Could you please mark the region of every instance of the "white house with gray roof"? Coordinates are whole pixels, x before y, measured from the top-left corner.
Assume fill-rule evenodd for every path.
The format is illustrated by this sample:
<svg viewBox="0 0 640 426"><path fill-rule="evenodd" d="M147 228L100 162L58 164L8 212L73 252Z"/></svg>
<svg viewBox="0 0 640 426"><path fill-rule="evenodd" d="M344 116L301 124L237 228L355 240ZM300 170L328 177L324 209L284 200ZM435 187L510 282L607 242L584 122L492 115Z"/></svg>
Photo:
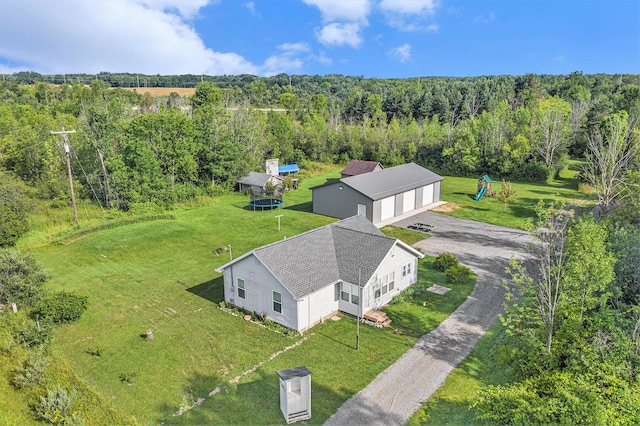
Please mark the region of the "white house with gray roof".
<svg viewBox="0 0 640 426"><path fill-rule="evenodd" d="M344 218L356 215L363 215L378 227L390 223L440 204L440 188L443 178L435 173L414 163L408 163L399 166L383 169L372 173L368 173L347 177L312 188L313 212L324 215L339 218Z"/></svg>
<svg viewBox="0 0 640 426"><path fill-rule="evenodd" d="M249 311L254 311L286 327L303 332L324 319L340 311L356 316L361 316L388 303L394 296L417 281L418 259L424 257L421 253L399 240L386 236L362 216L355 216L320 228L255 249L223 265L215 270L224 274L224 297L226 302Z"/></svg>

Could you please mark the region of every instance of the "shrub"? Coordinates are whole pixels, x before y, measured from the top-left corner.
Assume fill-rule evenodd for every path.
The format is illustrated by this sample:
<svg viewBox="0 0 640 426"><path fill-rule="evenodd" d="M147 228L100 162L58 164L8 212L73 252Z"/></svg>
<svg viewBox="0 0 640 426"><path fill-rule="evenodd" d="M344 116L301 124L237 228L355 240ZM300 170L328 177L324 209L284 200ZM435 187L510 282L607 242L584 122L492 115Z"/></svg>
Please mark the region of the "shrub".
<svg viewBox="0 0 640 426"><path fill-rule="evenodd" d="M20 237L27 232L29 228L28 215L34 209L26 194L27 190L25 186L17 179L8 174L0 172L0 247L6 247L13 246Z"/></svg>
<svg viewBox="0 0 640 426"><path fill-rule="evenodd" d="M40 265L31 254L22 254L16 250L6 249L0 249L0 303L7 304L14 302L21 308L32 305L41 297L43 285L47 278Z"/></svg>
<svg viewBox="0 0 640 426"><path fill-rule="evenodd" d="M553 178L556 172L556 168L547 168L544 163L536 162L528 162L515 169L514 173L510 176L513 180L540 183L546 183L549 178Z"/></svg>
<svg viewBox="0 0 640 426"><path fill-rule="evenodd" d="M46 345L41 345L36 349L29 352L29 356L22 366L15 371L13 382L15 386L19 388L32 385L42 384L44 373L50 363L50 359L45 355Z"/></svg>
<svg viewBox="0 0 640 426"><path fill-rule="evenodd" d="M88 297L62 291L63 292L54 293L43 298L35 305L33 313L36 318L45 318L55 323L64 323L77 321L87 308L87 303Z"/></svg>
<svg viewBox="0 0 640 426"><path fill-rule="evenodd" d="M435 260L434 265L435 269L441 272L445 272L449 268L458 265L458 260L456 256L450 253L445 253L440 254Z"/></svg>
<svg viewBox="0 0 640 426"><path fill-rule="evenodd" d="M471 270L465 266L459 264L454 266L447 268L445 272L446 278L446 282L452 284L462 284L469 278L471 274Z"/></svg>
<svg viewBox="0 0 640 426"><path fill-rule="evenodd" d="M16 327L13 332L13 336L16 342L23 345L27 349L40 345L42 345L49 342L52 332L52 325L47 321L38 322L30 320L27 321L17 326Z"/></svg>
<svg viewBox="0 0 640 426"><path fill-rule="evenodd" d="M40 396L39 400L35 407L35 414L37 418L53 424L72 425L77 425L82 424L82 420L77 415L72 412L72 407L77 396L77 392L74 388L70 394L58 385L54 390L47 390L47 396Z"/></svg>
<svg viewBox="0 0 640 426"><path fill-rule="evenodd" d="M132 372L128 373L121 373L119 377L120 381L129 385L133 385L135 382L136 377L136 373L135 372Z"/></svg>

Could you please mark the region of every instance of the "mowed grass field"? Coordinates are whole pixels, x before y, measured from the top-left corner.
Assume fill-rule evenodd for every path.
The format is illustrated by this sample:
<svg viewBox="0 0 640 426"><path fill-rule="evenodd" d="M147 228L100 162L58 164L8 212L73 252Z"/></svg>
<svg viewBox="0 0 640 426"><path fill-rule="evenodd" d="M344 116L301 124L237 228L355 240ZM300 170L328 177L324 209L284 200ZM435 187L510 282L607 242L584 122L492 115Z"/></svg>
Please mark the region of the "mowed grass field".
<svg viewBox="0 0 640 426"><path fill-rule="evenodd" d="M302 180L299 190L285 195L285 208L275 211L253 211L247 207L248 200L244 195L232 194L214 199L204 206L173 211L176 219L137 223L87 234L65 244L41 246L33 252L50 273L49 288L89 295L89 308L79 322L59 328L53 342L54 351L69 362L77 374L116 408L140 423L219 424L284 423L279 407L279 385L275 370L304 365L313 372L313 424L322 423L347 399L367 384L415 343L415 337L432 329L468 295L474 285L464 286L442 298L455 300L430 309L420 306L419 323L407 332L361 326L360 351L355 351L356 321L348 316L319 325L303 336L287 337L219 309L217 304L223 300L222 278L213 270L230 259L228 251L216 256L216 249L230 245L234 258L260 245L330 223L336 219L310 214L310 187L338 175L340 168L334 168L324 175ZM442 282L443 276L430 268L433 259L425 259L420 266L421 280ZM153 330L154 340L144 338L147 330ZM276 215L281 215L281 229L278 233ZM84 413L91 422L100 422Z"/></svg>
<svg viewBox="0 0 640 426"><path fill-rule="evenodd" d="M592 208L595 204L595 198L593 194L586 194L578 191L579 183L577 176L581 168L581 162L575 160L570 162L569 168L561 172L559 178L545 184L518 182L512 182L512 186L517 192L516 198L505 205L498 197L503 182L492 175L491 191L496 192L495 196L486 195L479 201L474 200L477 188L477 178L455 177L445 177L441 187L441 199L448 202L444 207L435 209L444 214L467 219L516 228L525 229L528 221L537 219L536 208L539 201L543 200L547 206L555 198L562 205L573 205L582 209Z"/></svg>
<svg viewBox="0 0 640 426"><path fill-rule="evenodd" d="M311 214L311 188L339 175L340 167L327 167L312 174L302 175L300 190L285 194L285 208L273 211L254 211L248 207L248 198L240 194L231 194L212 199L204 205L181 208L171 212L176 218L137 223L87 234L60 245L43 244L49 239L32 235L26 240L33 243L33 253L51 275L48 285L52 289L74 291L89 296L89 308L78 323L59 328L53 342L53 349L69 363L79 376L116 408L140 423L210 424L285 423L279 409L279 390L275 370L304 365L312 371L313 396L311 424L321 424L347 399L362 388L416 342L416 337L431 330L466 298L474 285L463 286L442 296L428 296L429 310L422 306L422 299L404 306L397 305L388 309L394 327L383 329L361 326L360 351L355 351L355 320L348 317L318 325L303 336L287 337L218 309L218 303L223 300L222 281L215 268L229 260L229 251L217 255L218 249L230 245L233 256L237 257L256 247L330 223L336 219ZM502 213L502 205L491 205L480 218L502 224L514 215L516 224L536 214L522 206L517 215L513 212ZM442 194L444 200L466 196L456 185L475 193L475 179L445 178ZM419 268L421 282L443 283L443 277L431 269L432 259L424 259ZM556 192L557 187L525 185L540 199ZM472 203L467 207L461 200L457 213L484 211ZM409 241L417 236L397 229L387 230ZM566 189L567 199L580 198L578 191ZM154 332L154 340L144 339L147 329ZM275 217L281 214L281 231ZM47 221L38 223L46 231Z"/></svg>

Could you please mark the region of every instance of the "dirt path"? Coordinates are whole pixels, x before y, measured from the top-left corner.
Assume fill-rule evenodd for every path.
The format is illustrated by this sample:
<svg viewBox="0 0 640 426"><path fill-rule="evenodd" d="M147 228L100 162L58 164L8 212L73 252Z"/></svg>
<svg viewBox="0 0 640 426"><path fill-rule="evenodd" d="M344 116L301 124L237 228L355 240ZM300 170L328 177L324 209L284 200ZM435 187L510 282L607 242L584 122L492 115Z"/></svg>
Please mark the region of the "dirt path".
<svg viewBox="0 0 640 426"><path fill-rule="evenodd" d="M448 252L455 254L461 262L472 269L477 275L476 285L469 298L435 330L419 339L417 343L390 367L379 375L365 388L343 404L327 421L324 425L403 425L440 386L449 374L470 352L477 342L494 323L501 312L504 295L502 281L505 276L504 272L512 255L520 259L528 258L526 248L531 242L527 233L523 231L450 217L428 212L424 212L393 225L406 226L418 221L435 226L430 238L414 245L426 254L433 255Z"/></svg>

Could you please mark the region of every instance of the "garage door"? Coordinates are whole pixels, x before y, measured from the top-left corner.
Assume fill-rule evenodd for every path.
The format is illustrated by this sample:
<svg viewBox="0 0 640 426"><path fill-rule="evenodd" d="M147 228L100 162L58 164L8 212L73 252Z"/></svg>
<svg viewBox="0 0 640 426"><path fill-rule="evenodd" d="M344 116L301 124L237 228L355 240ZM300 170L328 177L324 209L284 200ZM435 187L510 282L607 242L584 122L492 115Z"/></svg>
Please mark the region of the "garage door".
<svg viewBox="0 0 640 426"><path fill-rule="evenodd" d="M423 206L429 204L433 202L433 184L431 184L424 187L423 188L423 196L422 198L423 202Z"/></svg>
<svg viewBox="0 0 640 426"><path fill-rule="evenodd" d="M403 213L405 213L415 209L415 190L410 190L412 191L408 191L403 194Z"/></svg>
<svg viewBox="0 0 640 426"><path fill-rule="evenodd" d="M386 198L381 201L381 220L384 220L390 218L394 216L395 208L395 196L391 196L391 197Z"/></svg>

